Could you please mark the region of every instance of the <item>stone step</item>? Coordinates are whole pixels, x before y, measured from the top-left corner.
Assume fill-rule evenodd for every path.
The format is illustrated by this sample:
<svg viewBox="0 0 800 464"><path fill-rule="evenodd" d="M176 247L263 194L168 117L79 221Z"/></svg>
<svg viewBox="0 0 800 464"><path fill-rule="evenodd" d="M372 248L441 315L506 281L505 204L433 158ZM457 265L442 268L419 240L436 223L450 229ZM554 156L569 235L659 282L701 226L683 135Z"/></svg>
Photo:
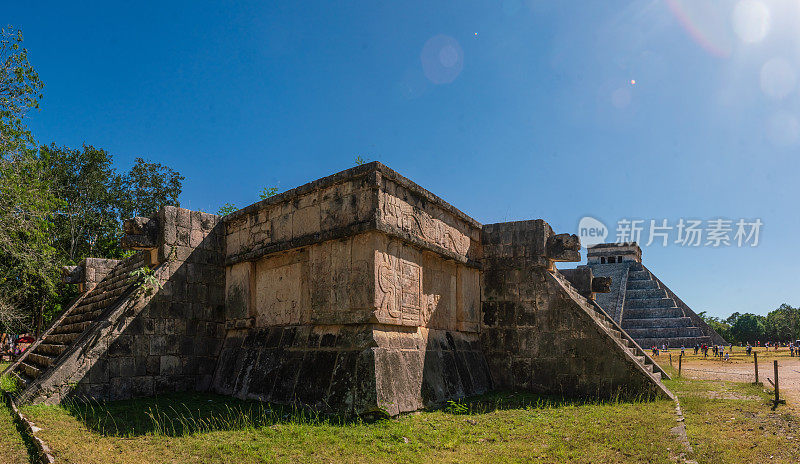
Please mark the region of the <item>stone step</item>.
<svg viewBox="0 0 800 464"><path fill-rule="evenodd" d="M22 371L25 375L32 379L36 378L40 375L41 371L39 368L32 364L29 364L26 359L19 364L18 369Z"/></svg>
<svg viewBox="0 0 800 464"><path fill-rule="evenodd" d="M61 321L60 325L67 325L90 321L88 322L92 322L97 319L102 312L102 308L94 311L80 314L76 314L68 316Z"/></svg>
<svg viewBox="0 0 800 464"><path fill-rule="evenodd" d="M644 289L629 289L626 291L625 298L627 300L650 299L654 299L667 298L667 294L665 290L660 288L646 288Z"/></svg>
<svg viewBox="0 0 800 464"><path fill-rule="evenodd" d="M630 271L628 275L628 279L630 283L630 281L651 280L650 272L642 270L640 271Z"/></svg>
<svg viewBox="0 0 800 464"><path fill-rule="evenodd" d="M627 318L623 320L623 328L627 331L631 329L635 329L673 327L690 327L694 325L693 321L688 317L677 317L673 318L654 318L632 319Z"/></svg>
<svg viewBox="0 0 800 464"><path fill-rule="evenodd" d="M697 327L668 327L666 328L648 328L626 329L628 333L633 339L646 338L676 338L699 337L703 336L702 331Z"/></svg>
<svg viewBox="0 0 800 464"><path fill-rule="evenodd" d="M635 299L625 299L625 309L642 308L670 308L676 306L675 302L670 298L657 298Z"/></svg>
<svg viewBox="0 0 800 464"><path fill-rule="evenodd" d="M632 290L643 289L657 289L658 285L655 281L651 280L637 280L631 281L629 280L626 287L628 291Z"/></svg>
<svg viewBox="0 0 800 464"><path fill-rule="evenodd" d="M49 342L58 344L68 345L75 341L76 339L80 337L81 333L77 332L79 333L51 334L45 339Z"/></svg>
<svg viewBox="0 0 800 464"><path fill-rule="evenodd" d="M50 343L49 336L45 341L37 346L34 352L39 353L45 354L52 357L56 357L60 355L67 347L67 345L55 343Z"/></svg>
<svg viewBox="0 0 800 464"><path fill-rule="evenodd" d="M657 378L656 379L660 381L662 379L662 375L661 372L653 372L653 376Z"/></svg>
<svg viewBox="0 0 800 464"><path fill-rule="evenodd" d="M683 312L680 308L674 307L670 308L627 308L623 310L622 321L622 326L626 328L628 319L646 319L669 318L680 318L684 317Z"/></svg>
<svg viewBox="0 0 800 464"><path fill-rule="evenodd" d="M33 365L41 369L44 369L51 366L54 362L55 358L44 354L38 353L35 351L26 356L26 361L28 361Z"/></svg>
<svg viewBox="0 0 800 464"><path fill-rule="evenodd" d="M22 384L23 387L27 386L30 383L35 379L31 377L30 377L23 372L20 367L17 367L12 373Z"/></svg>
<svg viewBox="0 0 800 464"><path fill-rule="evenodd" d="M52 334L78 333L81 333L87 329L94 321L92 320L87 320L87 321L70 324L62 324L57 327L53 330Z"/></svg>

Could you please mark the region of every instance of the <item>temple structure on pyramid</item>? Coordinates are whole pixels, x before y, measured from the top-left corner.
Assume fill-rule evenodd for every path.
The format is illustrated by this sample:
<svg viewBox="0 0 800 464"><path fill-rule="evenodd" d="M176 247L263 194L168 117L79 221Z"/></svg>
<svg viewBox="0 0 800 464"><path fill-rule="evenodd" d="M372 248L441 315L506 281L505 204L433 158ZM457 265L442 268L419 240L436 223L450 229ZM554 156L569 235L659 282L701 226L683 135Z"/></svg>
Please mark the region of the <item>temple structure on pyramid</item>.
<svg viewBox="0 0 800 464"><path fill-rule="evenodd" d="M596 301L605 311L614 320L644 349L654 346L691 347L697 344L726 344L725 340L710 327L685 303L647 268L642 263L642 251L636 242L600 244L588 247L587 265L581 266L590 268L594 277L611 277L611 292L597 294Z"/></svg>

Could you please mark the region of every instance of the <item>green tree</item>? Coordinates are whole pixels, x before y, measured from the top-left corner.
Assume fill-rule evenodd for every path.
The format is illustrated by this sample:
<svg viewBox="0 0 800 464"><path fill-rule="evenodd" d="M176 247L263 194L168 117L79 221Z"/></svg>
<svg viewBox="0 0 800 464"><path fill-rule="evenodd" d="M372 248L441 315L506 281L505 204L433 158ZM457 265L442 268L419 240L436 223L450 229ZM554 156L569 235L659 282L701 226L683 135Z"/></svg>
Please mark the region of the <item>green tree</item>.
<svg viewBox="0 0 800 464"><path fill-rule="evenodd" d="M5 156L27 150L33 145L33 137L24 124L24 118L30 110L39 108L39 102L42 97L43 86L34 67L29 62L27 49L23 48L23 36L21 30L9 27L0 29L0 156Z"/></svg>
<svg viewBox="0 0 800 464"><path fill-rule="evenodd" d="M739 316L731 327L731 333L735 340L741 342L751 342L759 340L764 340L765 336L765 330L764 317L749 313L746 313Z"/></svg>
<svg viewBox="0 0 800 464"><path fill-rule="evenodd" d="M125 197L120 190L121 180L114 169L111 155L106 151L86 144L80 149L72 149L53 145L40 147L39 154L53 185L53 192L61 200L60 205L54 216L55 231L54 244L68 263L74 264L85 256L108 257L117 257L116 245L120 232L119 221L120 197Z"/></svg>
<svg viewBox="0 0 800 464"><path fill-rule="evenodd" d="M778 308L770 312L765 319L765 329L768 339L774 341L786 341L800 339L800 309L796 308L784 303Z"/></svg>
<svg viewBox="0 0 800 464"><path fill-rule="evenodd" d="M719 318L711 316L707 316L705 311L698 313L698 316L702 318L712 329L727 341L731 342L735 340L734 339L731 334L731 327L727 320L723 320Z"/></svg>
<svg viewBox="0 0 800 464"><path fill-rule="evenodd" d="M182 190L182 182L185 178L176 171L159 163L147 161L141 158L136 158L134 166L121 178L120 193L123 197L120 206L120 215L123 220L137 216L149 217L156 213L160 208L167 205L180 206L179 197Z"/></svg>
<svg viewBox="0 0 800 464"><path fill-rule="evenodd" d="M12 28L0 29L0 324L3 330L19 330L22 324L29 324L35 316L41 321L41 313L56 300L55 288L58 277L58 265L50 239L52 212L57 202L51 191L49 180L44 176L41 162L35 155L34 138L23 122L28 112L39 107L43 86L28 58L28 52L23 46L22 31Z"/></svg>

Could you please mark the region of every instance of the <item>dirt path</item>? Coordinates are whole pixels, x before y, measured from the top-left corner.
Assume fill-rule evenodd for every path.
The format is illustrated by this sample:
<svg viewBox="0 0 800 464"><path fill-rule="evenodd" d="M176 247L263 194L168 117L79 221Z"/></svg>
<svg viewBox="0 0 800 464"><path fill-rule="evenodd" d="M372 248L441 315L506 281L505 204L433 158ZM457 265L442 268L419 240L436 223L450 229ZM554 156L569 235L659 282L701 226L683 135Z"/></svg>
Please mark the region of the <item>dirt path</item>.
<svg viewBox="0 0 800 464"><path fill-rule="evenodd" d="M682 375L694 379L719 380L742 382L754 382L754 368L752 358L746 359L737 359L733 362L723 362L711 359L706 360L690 357L683 363ZM793 409L800 410L800 358L778 357L779 367L779 382L781 397L786 399ZM773 358L759 359L759 379L766 387L771 389L771 385L768 380L774 380ZM678 367L674 360L673 364Z"/></svg>

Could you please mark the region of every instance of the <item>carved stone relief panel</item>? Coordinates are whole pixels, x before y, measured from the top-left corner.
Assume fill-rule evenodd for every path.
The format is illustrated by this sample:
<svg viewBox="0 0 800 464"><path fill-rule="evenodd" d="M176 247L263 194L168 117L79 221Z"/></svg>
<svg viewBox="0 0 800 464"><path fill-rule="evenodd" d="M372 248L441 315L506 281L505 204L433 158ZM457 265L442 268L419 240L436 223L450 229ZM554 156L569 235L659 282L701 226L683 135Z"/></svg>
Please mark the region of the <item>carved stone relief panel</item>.
<svg viewBox="0 0 800 464"><path fill-rule="evenodd" d="M376 252L376 276L377 284L376 289L377 317L381 322L405 325L420 325L423 304L422 293L422 268L417 262L419 253L409 247L405 247L395 240L389 240L386 247Z"/></svg>
<svg viewBox="0 0 800 464"><path fill-rule="evenodd" d="M470 240L469 236L461 232L455 227L445 221L454 222L455 218L449 213L434 206L430 206L427 211L402 199L406 195L403 188L392 183L387 183L387 191L381 193L381 216L384 222L422 240L463 256L467 256L470 246Z"/></svg>

